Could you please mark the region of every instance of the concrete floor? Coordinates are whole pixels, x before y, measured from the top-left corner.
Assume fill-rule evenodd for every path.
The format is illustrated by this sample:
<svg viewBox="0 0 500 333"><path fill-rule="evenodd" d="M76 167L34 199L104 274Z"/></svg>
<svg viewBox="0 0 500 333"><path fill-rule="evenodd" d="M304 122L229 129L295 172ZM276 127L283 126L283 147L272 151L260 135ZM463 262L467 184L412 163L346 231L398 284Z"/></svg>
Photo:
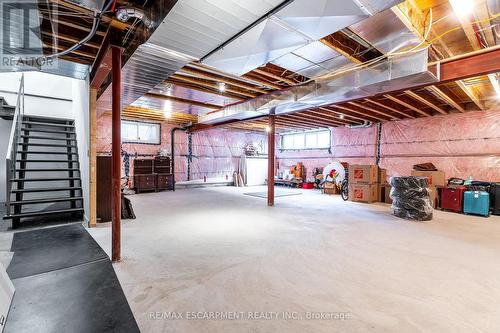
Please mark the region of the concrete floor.
<svg viewBox="0 0 500 333"><path fill-rule="evenodd" d="M244 192L264 191L264 187L256 188L219 187L192 189L130 196L137 216L136 220L123 222L122 235L123 260L114 267L142 332L498 332L500 322L500 217L481 218L437 211L432 222L409 222L389 215L389 205L344 202L337 196L322 195L314 190L304 190L302 195L277 198L275 208L265 207L265 199L246 196ZM205 317L205 312L243 312L238 320L220 320L187 319L188 313L194 311ZM89 231L106 251L110 251L110 229L108 224ZM306 312L333 313L347 313L348 320L324 319L308 320ZM167 312L180 312L178 319L166 318ZM248 319L248 312L260 312L253 315L254 319ZM163 312L152 319L152 312ZM285 320L283 312L289 312Z"/></svg>

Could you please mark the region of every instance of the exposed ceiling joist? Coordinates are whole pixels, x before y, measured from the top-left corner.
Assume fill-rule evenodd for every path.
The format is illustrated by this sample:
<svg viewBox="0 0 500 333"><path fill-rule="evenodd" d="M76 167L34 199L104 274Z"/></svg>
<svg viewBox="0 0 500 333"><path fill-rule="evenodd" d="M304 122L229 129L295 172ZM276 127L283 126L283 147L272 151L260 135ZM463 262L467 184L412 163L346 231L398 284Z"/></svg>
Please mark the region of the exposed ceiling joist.
<svg viewBox="0 0 500 333"><path fill-rule="evenodd" d="M191 76L185 76L180 73L178 74L174 74L170 76L170 78L190 83L213 89L217 91L218 90L218 86L216 82L212 82L201 80L203 79L198 79ZM249 93L238 89L234 89L226 86L225 91L226 91L233 94L245 96L249 98L254 98L259 96L253 93Z"/></svg>
<svg viewBox="0 0 500 333"><path fill-rule="evenodd" d="M414 119L415 117L411 115L410 115L406 112L404 112L386 105L380 102L376 101L372 99L366 98L367 99L363 99L368 102L390 111L401 115L407 118Z"/></svg>
<svg viewBox="0 0 500 333"><path fill-rule="evenodd" d="M461 106L455 101L440 89L438 87L434 86L430 86L428 89L433 92L441 99L448 104L452 106L452 107L460 112L465 112L465 109Z"/></svg>
<svg viewBox="0 0 500 333"><path fill-rule="evenodd" d="M385 112L380 111L371 107L355 102L348 102L348 104L352 105L365 110L381 115L385 117L390 117L391 120L396 120L401 119L395 116L391 115L390 115Z"/></svg>
<svg viewBox="0 0 500 333"><path fill-rule="evenodd" d="M222 108L222 106L208 103L185 99L177 97L153 93L148 93L143 96L146 96L152 98L164 100L169 100L174 101L180 103L188 104L196 106L203 107L211 109L218 109Z"/></svg>
<svg viewBox="0 0 500 333"><path fill-rule="evenodd" d="M427 117L431 115L407 103L400 99L390 95L387 94L383 96L393 101L417 113Z"/></svg>
<svg viewBox="0 0 500 333"><path fill-rule="evenodd" d="M414 99L420 102L421 103L426 105L430 107L438 112L442 114L447 114L447 112L426 99L409 90L406 90L405 93Z"/></svg>

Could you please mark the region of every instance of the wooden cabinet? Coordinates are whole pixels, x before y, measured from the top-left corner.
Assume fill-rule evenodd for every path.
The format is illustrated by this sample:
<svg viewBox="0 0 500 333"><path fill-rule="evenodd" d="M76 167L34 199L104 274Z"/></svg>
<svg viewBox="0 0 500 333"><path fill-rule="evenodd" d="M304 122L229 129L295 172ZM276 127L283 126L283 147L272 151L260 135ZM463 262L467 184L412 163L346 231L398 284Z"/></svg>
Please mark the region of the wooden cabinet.
<svg viewBox="0 0 500 333"><path fill-rule="evenodd" d="M173 175L169 174L157 174L157 188L159 191L162 190L173 190Z"/></svg>
<svg viewBox="0 0 500 333"><path fill-rule="evenodd" d="M174 182L174 177L171 171L171 162L169 157L157 157L153 159L134 159L134 186L137 193L145 191L150 191L173 190Z"/></svg>
<svg viewBox="0 0 500 333"><path fill-rule="evenodd" d="M144 175L134 175L134 185L137 193L139 193L142 191L156 191L156 176L153 174L146 174Z"/></svg>
<svg viewBox="0 0 500 333"><path fill-rule="evenodd" d="M111 156L97 156L96 163L96 172L97 186L96 190L97 194L97 204L96 208L97 218L100 222L110 222L112 219L112 202L111 204L112 196L112 163Z"/></svg>

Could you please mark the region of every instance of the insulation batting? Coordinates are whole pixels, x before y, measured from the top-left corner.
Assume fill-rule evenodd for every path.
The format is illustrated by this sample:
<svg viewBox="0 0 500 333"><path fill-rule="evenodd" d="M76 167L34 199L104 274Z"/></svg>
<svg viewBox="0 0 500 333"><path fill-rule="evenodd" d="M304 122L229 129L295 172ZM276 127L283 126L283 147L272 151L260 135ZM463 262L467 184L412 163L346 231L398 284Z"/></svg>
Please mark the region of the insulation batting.
<svg viewBox="0 0 500 333"><path fill-rule="evenodd" d="M206 176L208 178L225 178L232 179L233 172L238 170L241 156L244 152L244 147L249 144L253 144L258 150L263 152L267 151L267 136L263 133L247 132L224 129L213 129L192 133L192 151L193 157L191 165L191 180L201 179ZM161 126L161 145L143 144L134 144L126 143L122 145L122 149L130 155L130 171L129 175L133 175L133 163L134 155L148 155L138 157L147 158L153 158L160 149L170 153L171 147L171 131L174 125L163 122ZM175 178L178 182L187 180L188 136L184 131L175 131ZM103 115L98 119L97 138L97 154L109 154L111 150L111 115Z"/></svg>
<svg viewBox="0 0 500 333"><path fill-rule="evenodd" d="M431 162L440 170L445 172L446 178L457 177L465 179L471 176L475 179L479 179L487 181L500 181L500 111L480 111L425 118L384 123L382 127L381 144L381 159L380 166L387 169L390 176L409 175L414 164Z"/></svg>
<svg viewBox="0 0 500 333"><path fill-rule="evenodd" d="M325 150L282 151L279 150L280 141L278 138L278 151L277 155L278 167L281 169L287 169L299 162L303 162L307 177L312 177L315 168L322 168L331 162L337 160L353 164L375 164L376 136L376 126L366 128L351 128L340 127L331 129L331 142L332 146L331 151Z"/></svg>

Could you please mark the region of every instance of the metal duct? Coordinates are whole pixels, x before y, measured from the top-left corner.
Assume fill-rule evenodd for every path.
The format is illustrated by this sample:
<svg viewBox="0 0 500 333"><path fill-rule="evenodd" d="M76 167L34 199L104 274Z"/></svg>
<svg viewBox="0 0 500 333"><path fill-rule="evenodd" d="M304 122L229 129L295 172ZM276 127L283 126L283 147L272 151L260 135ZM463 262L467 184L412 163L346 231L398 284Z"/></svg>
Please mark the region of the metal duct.
<svg viewBox="0 0 500 333"><path fill-rule="evenodd" d="M417 86L439 82L439 67L434 73L428 70L428 50L424 49L417 52L413 52L405 55L394 56L368 67L347 72L343 74L319 79L313 82L268 94L237 104L231 105L220 110L199 116L199 123L210 124L231 120L241 120L269 114L272 109L275 114L281 114L363 98L376 94L380 94L402 89L406 89Z"/></svg>
<svg viewBox="0 0 500 333"><path fill-rule="evenodd" d="M406 26L391 9L389 9L349 27L349 29L367 41L373 46L383 53L386 54L391 51L409 46L418 45L422 40L406 27Z"/></svg>
<svg viewBox="0 0 500 333"><path fill-rule="evenodd" d="M249 0L245 1L231 0L179 0L170 11L145 44L141 45L129 59L122 69L122 99L123 107L132 104L146 93L159 85L173 73L177 71L188 63L199 59L215 49L273 8L279 5L282 0ZM111 108L111 87L108 87L98 100L97 106L98 116Z"/></svg>
<svg viewBox="0 0 500 333"><path fill-rule="evenodd" d="M260 22L233 40L223 48L211 54L203 62L211 66L236 75L240 75L301 48L323 37L362 20L380 11L391 7L402 0L385 1L371 0L316 0L312 6L309 0L295 0ZM307 65L301 69L306 69Z"/></svg>

